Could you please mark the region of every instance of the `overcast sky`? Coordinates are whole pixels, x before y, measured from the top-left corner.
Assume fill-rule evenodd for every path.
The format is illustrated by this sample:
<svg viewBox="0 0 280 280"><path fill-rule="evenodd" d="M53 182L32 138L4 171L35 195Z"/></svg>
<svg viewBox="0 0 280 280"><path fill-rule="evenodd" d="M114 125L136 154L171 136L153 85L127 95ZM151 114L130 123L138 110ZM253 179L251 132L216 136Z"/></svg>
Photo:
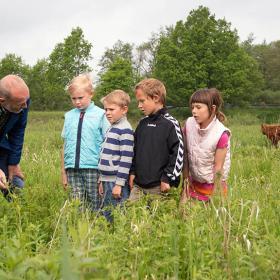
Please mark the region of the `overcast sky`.
<svg viewBox="0 0 280 280"><path fill-rule="evenodd" d="M24 62L33 65L40 59L48 57L57 43L62 42L64 38L70 34L72 28L79 26L84 32L85 38L93 44L92 54L95 66L106 48L110 48L119 39L125 42L139 44L149 39L152 32L158 32L161 27L173 25L180 20L185 20L190 11L201 5L207 6L217 18L224 18L232 24L232 28L236 28L241 40L245 40L251 32L255 35L255 43L261 43L264 39L268 42L280 39L280 0L210 0L206 1L182 0L99 0L47 0L12 0L8 1L0 0L0 60L8 53L14 53L23 58Z"/></svg>

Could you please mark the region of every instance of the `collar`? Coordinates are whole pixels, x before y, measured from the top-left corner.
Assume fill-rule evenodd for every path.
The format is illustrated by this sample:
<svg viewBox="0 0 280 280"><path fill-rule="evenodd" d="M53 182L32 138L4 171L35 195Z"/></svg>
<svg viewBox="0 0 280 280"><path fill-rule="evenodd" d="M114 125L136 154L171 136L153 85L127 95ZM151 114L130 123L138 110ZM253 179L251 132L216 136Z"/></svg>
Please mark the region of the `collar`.
<svg viewBox="0 0 280 280"><path fill-rule="evenodd" d="M124 116L118 120L114 123L111 125L113 126L122 122L128 119L126 118L128 117Z"/></svg>
<svg viewBox="0 0 280 280"><path fill-rule="evenodd" d="M199 135L204 136L208 133L215 124L217 120L216 116L215 115L213 119L206 128L201 129L199 125L199 124L196 123L196 125L198 132Z"/></svg>
<svg viewBox="0 0 280 280"><path fill-rule="evenodd" d="M0 115L5 114L9 114L10 112L6 109L4 107L0 106Z"/></svg>
<svg viewBox="0 0 280 280"><path fill-rule="evenodd" d="M81 110L77 108L76 109L79 113L82 112L86 112L92 109L95 105L93 101L91 101L91 102L87 108Z"/></svg>
<svg viewBox="0 0 280 280"><path fill-rule="evenodd" d="M153 114L150 114L148 117L148 118L153 119L153 120L158 118L159 116L164 115L167 113L167 109L168 108L164 107L158 110L158 111Z"/></svg>

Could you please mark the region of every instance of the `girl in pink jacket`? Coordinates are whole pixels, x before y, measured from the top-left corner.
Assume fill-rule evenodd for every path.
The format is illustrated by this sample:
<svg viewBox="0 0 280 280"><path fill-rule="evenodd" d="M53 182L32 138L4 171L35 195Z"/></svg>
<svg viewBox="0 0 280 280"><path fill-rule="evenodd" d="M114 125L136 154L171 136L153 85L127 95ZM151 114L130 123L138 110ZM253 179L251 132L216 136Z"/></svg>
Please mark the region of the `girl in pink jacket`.
<svg viewBox="0 0 280 280"><path fill-rule="evenodd" d="M226 181L230 168L230 130L221 123L225 120L225 115L220 110L223 101L220 92L214 88L209 89L202 89L195 92L191 96L189 104L192 111L192 116L186 120L183 130L185 145L185 153L183 174L185 183L181 199L183 202L189 197L203 201L208 201L218 185L221 187L221 192L227 194L227 185Z"/></svg>

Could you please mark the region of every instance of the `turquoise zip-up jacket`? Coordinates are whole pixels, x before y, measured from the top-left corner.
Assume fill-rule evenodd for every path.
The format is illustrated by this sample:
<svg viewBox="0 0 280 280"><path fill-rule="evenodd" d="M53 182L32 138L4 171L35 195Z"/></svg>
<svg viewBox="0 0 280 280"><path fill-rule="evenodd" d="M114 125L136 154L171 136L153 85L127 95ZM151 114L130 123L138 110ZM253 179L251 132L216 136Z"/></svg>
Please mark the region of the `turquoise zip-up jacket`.
<svg viewBox="0 0 280 280"><path fill-rule="evenodd" d="M83 119L81 134L80 151L80 155L79 168L90 168L97 169L102 144L105 138L105 134L109 127L109 123L105 115L105 111L94 104L92 101L85 111ZM65 118L64 125L62 133L62 137L64 138L64 163L65 169L75 167L77 138L79 120L80 116L81 110L74 108L65 114Z"/></svg>

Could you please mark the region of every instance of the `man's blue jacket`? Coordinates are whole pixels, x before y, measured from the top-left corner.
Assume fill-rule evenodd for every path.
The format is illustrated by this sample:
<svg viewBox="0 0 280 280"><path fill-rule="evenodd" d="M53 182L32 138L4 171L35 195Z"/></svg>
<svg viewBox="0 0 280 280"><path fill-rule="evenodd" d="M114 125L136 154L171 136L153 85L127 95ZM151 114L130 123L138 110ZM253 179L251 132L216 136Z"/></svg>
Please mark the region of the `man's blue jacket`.
<svg viewBox="0 0 280 280"><path fill-rule="evenodd" d="M23 145L25 128L26 128L29 105L30 101L28 100L27 104L27 108L25 108L19 113L11 113L7 122L3 129L0 133L0 150L6 149L8 155L8 165L17 165L20 161L22 150Z"/></svg>

